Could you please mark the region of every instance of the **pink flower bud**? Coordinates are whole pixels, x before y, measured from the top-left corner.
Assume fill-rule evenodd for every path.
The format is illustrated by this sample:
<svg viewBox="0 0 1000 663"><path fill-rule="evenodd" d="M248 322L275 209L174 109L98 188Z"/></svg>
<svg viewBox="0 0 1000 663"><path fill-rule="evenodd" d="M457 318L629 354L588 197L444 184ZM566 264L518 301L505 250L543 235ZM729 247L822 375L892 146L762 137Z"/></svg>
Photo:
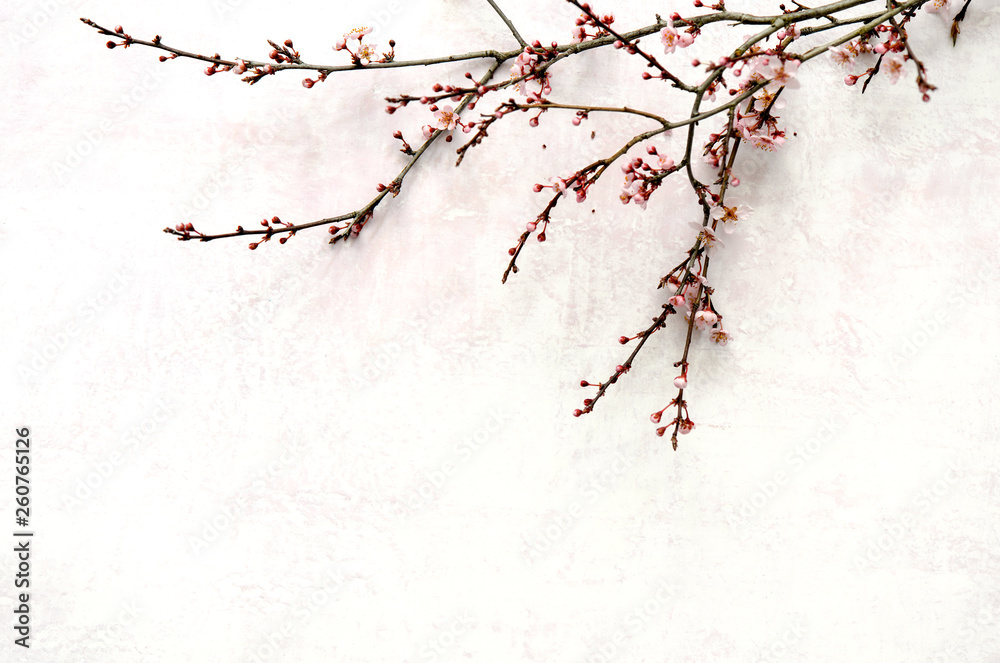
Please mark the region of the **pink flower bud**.
<svg viewBox="0 0 1000 663"><path fill-rule="evenodd" d="M650 418L652 423L660 423L661 420L662 412L657 412L652 414Z"/></svg>
<svg viewBox="0 0 1000 663"><path fill-rule="evenodd" d="M582 387L586 387L590 386L590 383L589 382L585 380L581 380L580 385Z"/></svg>
<svg viewBox="0 0 1000 663"><path fill-rule="evenodd" d="M307 78L302 81L303 88L304 87L308 89L314 86L312 85L316 82L309 78Z"/></svg>
<svg viewBox="0 0 1000 663"><path fill-rule="evenodd" d="M855 85L859 77L853 75L849 75L844 78L845 84L849 86Z"/></svg>
<svg viewBox="0 0 1000 663"><path fill-rule="evenodd" d="M666 427L661 427L656 430L656 435L662 437L666 431Z"/></svg>
<svg viewBox="0 0 1000 663"><path fill-rule="evenodd" d="M574 417L578 417L582 415L583 414L582 410L578 409L576 409L575 411L574 409L573 415Z"/></svg>
<svg viewBox="0 0 1000 663"><path fill-rule="evenodd" d="M682 375L675 378L674 382L674 386L679 389L685 389L687 386L687 380L685 375Z"/></svg>
<svg viewBox="0 0 1000 663"><path fill-rule="evenodd" d="M535 232L537 225L534 221L526 223L526 228L528 232Z"/></svg>
<svg viewBox="0 0 1000 663"><path fill-rule="evenodd" d="M627 344L630 340L629 338L625 336L621 336L619 339L619 343L623 345Z"/></svg>

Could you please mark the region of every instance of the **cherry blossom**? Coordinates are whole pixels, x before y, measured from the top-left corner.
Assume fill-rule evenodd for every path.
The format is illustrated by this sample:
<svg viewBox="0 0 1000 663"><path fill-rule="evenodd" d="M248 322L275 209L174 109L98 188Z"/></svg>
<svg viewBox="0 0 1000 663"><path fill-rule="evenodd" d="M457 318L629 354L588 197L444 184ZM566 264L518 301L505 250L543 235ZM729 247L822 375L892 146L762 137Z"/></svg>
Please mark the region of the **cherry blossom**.
<svg viewBox="0 0 1000 663"><path fill-rule="evenodd" d="M893 54L884 58L882 64L882 70L886 72L889 77L890 83L894 84L898 81L904 70L905 58L899 54Z"/></svg>
<svg viewBox="0 0 1000 663"><path fill-rule="evenodd" d="M726 345L732 338L730 334L724 329L719 326L711 331L710 337L712 341L720 345Z"/></svg>
<svg viewBox="0 0 1000 663"><path fill-rule="evenodd" d="M753 210L750 206L744 204L731 206L719 205L714 208L712 212L712 218L723 224L723 231L727 234L734 233L736 221L743 220L749 217Z"/></svg>
<svg viewBox="0 0 1000 663"><path fill-rule="evenodd" d="M696 228L699 232L697 239L703 243L709 256L714 255L716 249L720 247L724 248L724 242L716 234L710 226L704 226L698 222L691 222L690 225Z"/></svg>
<svg viewBox="0 0 1000 663"><path fill-rule="evenodd" d="M660 32L661 40L664 46L665 53L673 53L677 47L685 48L691 45L694 41L694 37L687 33L679 33L674 29L672 19L667 19L667 26Z"/></svg>
<svg viewBox="0 0 1000 663"><path fill-rule="evenodd" d="M795 89L799 87L799 82L796 77L796 74L800 64L799 60L791 59L779 60L776 62L772 59L769 63L770 67L770 71L767 77L770 81L765 88L768 92L774 92L783 87L790 89Z"/></svg>
<svg viewBox="0 0 1000 663"><path fill-rule="evenodd" d="M453 129L459 122L458 114L456 114L451 106L447 105L433 113L437 121L439 129L446 131Z"/></svg>
<svg viewBox="0 0 1000 663"><path fill-rule="evenodd" d="M718 322L718 316L712 311L708 309L704 309L697 312L694 318L694 322L697 329L702 330L712 327Z"/></svg>
<svg viewBox="0 0 1000 663"><path fill-rule="evenodd" d="M344 35L344 39L351 39L359 41L362 41L363 37L369 34L373 31L373 28L366 26L358 28L354 28Z"/></svg>
<svg viewBox="0 0 1000 663"><path fill-rule="evenodd" d="M365 60L370 62L378 58L379 54L378 53L376 44L360 44L356 54L358 58Z"/></svg>

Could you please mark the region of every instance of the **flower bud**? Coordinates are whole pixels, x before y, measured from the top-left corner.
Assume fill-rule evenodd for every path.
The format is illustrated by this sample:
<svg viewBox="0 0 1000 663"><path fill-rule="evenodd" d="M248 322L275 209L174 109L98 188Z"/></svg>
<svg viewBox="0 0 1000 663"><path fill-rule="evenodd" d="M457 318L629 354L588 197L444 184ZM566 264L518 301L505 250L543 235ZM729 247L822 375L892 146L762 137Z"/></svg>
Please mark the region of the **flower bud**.
<svg viewBox="0 0 1000 663"><path fill-rule="evenodd" d="M679 389L685 389L687 386L687 380L685 375L682 375L675 378L674 382L674 386Z"/></svg>

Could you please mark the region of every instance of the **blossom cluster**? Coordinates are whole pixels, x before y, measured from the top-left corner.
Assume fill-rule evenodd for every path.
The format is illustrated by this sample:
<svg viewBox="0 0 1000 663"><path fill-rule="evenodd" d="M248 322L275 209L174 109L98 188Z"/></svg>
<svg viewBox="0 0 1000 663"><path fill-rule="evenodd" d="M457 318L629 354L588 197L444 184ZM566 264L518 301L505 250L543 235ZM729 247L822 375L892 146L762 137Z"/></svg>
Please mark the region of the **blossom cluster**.
<svg viewBox="0 0 1000 663"><path fill-rule="evenodd" d="M644 161L642 157L636 157L621 166L625 177L620 198L623 204L633 203L642 209L646 209L646 205L651 195L662 183L666 177L680 169L671 157L660 154L655 146L649 146L646 151L651 157L651 162Z"/></svg>
<svg viewBox="0 0 1000 663"><path fill-rule="evenodd" d="M608 36L609 34L607 27L614 23L615 18L613 13L606 14L598 18L591 13L591 6L587 3L582 3L581 8L585 11L576 20L576 24L572 31L572 39L571 43L581 43L588 40L593 40ZM594 32L590 32L591 28Z"/></svg>
<svg viewBox="0 0 1000 663"><path fill-rule="evenodd" d="M526 45L524 49L515 59L510 69L510 79L517 91L526 98L528 103L540 103L544 101L546 96L552 93L550 78L547 67L542 67L545 63L555 58L558 54L558 44L554 42L549 49L544 47L537 39L532 44Z"/></svg>

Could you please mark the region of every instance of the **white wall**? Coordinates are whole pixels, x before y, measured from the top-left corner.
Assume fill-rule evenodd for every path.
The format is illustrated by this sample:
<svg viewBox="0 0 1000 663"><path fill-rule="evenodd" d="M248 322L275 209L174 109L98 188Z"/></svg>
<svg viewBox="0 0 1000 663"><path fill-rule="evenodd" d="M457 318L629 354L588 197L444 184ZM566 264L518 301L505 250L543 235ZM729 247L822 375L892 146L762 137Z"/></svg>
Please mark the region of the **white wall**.
<svg viewBox="0 0 1000 663"><path fill-rule="evenodd" d="M346 29L374 21L404 59L514 44L485 2L355 3L174 2L148 6L114 0L53 0L0 11L8 61L3 94L0 247L4 470L13 473L15 427L32 430L32 650L12 644L14 554L0 554L3 660L70 661L984 661L1000 655L997 309L996 104L990 36L1000 27L998 8L974 0L957 49L939 16L915 20L910 35L939 90L924 104L911 81L876 81L863 97L825 57L808 63L782 117L797 134L775 155L743 151L736 199L757 211L712 263L717 300L737 339L723 349L696 338L688 393L697 428L674 453L647 418L669 401L683 337L677 321L650 342L631 373L585 418L569 416L587 394L577 382L604 379L628 353L615 340L642 328L663 302L655 284L691 244L692 197L679 180L656 195L645 212L618 203L616 177L607 178L584 205L560 204L544 245L532 242L521 255L521 272L501 287L508 248L545 202L530 187L611 151L648 123L596 116L579 129L551 113L536 130L511 117L456 170L452 146L436 145L356 242L329 247L322 229L248 252L245 242L179 243L159 231L187 219L206 232L252 226L265 216L300 222L355 210L405 164L390 134L399 127L415 144L427 111L381 112L384 96L459 80L468 66L339 75L309 91L291 74L250 87L186 60L160 64L148 49L109 50L78 16L194 50L262 58L268 39L292 37L307 61L339 62L330 46ZM688 102L638 79L641 66L619 52L555 72L553 98L682 112ZM567 41L575 12L566 3L502 2L527 37ZM686 6L638 2L612 8L627 27ZM13 523L12 479L1 503ZM747 29L704 40L740 39Z"/></svg>

